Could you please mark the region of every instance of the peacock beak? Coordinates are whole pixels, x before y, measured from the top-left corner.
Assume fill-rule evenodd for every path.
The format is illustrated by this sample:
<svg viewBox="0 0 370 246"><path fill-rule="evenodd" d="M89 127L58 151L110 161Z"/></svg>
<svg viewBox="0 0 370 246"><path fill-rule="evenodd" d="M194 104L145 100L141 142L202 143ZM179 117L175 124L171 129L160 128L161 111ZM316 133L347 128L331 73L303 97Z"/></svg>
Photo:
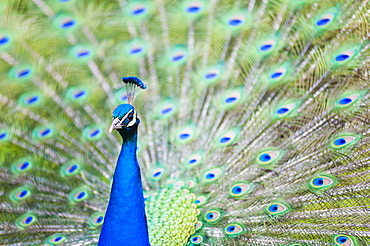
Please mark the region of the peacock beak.
<svg viewBox="0 0 370 246"><path fill-rule="evenodd" d="M121 120L118 119L120 118L114 118L112 123L109 129L109 133L111 133L113 130L121 127L120 122L121 124Z"/></svg>

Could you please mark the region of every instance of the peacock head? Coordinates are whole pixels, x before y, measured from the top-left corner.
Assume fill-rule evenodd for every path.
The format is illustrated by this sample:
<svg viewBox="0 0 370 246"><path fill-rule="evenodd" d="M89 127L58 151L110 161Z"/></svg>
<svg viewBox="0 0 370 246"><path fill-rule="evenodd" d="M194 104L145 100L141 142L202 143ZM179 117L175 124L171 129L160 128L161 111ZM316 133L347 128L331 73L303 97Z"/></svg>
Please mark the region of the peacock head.
<svg viewBox="0 0 370 246"><path fill-rule="evenodd" d="M122 104L117 107L113 112L113 121L108 132L112 132L115 128L122 136L122 133L129 132L137 128L140 121L137 117L136 111L132 104L135 98L135 93L138 88L142 89L146 89L146 85L137 77L130 76L128 77L123 77L122 80L126 85L126 89L128 100L128 104Z"/></svg>
<svg viewBox="0 0 370 246"><path fill-rule="evenodd" d="M112 114L113 118L113 121L109 129L109 132L111 132L115 129L119 131L120 133L123 132L129 131L132 129L136 128L140 122L141 121L137 118L137 114L135 109L132 105L128 104L121 104L114 110Z"/></svg>

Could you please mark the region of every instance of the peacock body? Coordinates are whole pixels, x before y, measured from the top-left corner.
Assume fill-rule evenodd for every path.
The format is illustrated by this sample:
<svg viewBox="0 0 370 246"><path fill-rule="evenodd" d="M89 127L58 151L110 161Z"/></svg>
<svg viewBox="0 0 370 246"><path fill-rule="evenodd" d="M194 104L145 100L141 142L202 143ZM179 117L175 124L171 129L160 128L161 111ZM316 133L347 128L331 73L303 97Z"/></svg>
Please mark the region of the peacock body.
<svg viewBox="0 0 370 246"><path fill-rule="evenodd" d="M280 0L244 1L212 0L208 1L138 0L2 0L0 7L0 245L97 245L100 237L99 245L150 245L176 245L335 245L339 246L370 245L369 93L369 19L370 3L365 0ZM125 75L139 77L148 88L138 91L135 103L131 95L134 86L146 87L136 78L126 87L121 79ZM125 130L116 127L126 119ZM141 197L140 172L145 206Z"/></svg>

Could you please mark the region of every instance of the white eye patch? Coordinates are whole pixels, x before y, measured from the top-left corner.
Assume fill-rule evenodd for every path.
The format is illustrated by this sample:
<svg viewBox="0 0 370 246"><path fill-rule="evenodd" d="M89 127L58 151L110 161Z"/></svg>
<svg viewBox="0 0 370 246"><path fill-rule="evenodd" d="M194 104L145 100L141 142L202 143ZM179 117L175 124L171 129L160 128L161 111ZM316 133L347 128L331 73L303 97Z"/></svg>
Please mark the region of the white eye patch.
<svg viewBox="0 0 370 246"><path fill-rule="evenodd" d="M133 118L128 124L127 127L130 127L136 123L137 114L135 110L134 109Z"/></svg>
<svg viewBox="0 0 370 246"><path fill-rule="evenodd" d="M111 132L115 129L117 129L121 128L121 125L124 121L129 115L133 110L133 118L127 125L127 127L130 127L135 124L137 116L136 110L132 109L130 111L123 116L121 120L118 117L113 119L113 121L109 129L109 132Z"/></svg>

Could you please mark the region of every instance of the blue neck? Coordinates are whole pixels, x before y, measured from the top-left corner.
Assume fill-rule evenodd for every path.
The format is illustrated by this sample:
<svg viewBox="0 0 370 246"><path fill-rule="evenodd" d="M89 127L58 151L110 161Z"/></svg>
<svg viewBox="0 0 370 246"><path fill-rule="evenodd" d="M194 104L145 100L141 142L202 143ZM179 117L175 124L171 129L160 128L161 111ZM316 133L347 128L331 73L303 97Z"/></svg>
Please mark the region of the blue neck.
<svg viewBox="0 0 370 246"><path fill-rule="evenodd" d="M149 242L147 224L146 220L142 186L141 182L140 169L136 158L137 138L137 125L128 130L121 129L120 133L123 138L122 148L116 166L110 198L99 240L99 246L114 245L126 245L149 246Z"/></svg>

